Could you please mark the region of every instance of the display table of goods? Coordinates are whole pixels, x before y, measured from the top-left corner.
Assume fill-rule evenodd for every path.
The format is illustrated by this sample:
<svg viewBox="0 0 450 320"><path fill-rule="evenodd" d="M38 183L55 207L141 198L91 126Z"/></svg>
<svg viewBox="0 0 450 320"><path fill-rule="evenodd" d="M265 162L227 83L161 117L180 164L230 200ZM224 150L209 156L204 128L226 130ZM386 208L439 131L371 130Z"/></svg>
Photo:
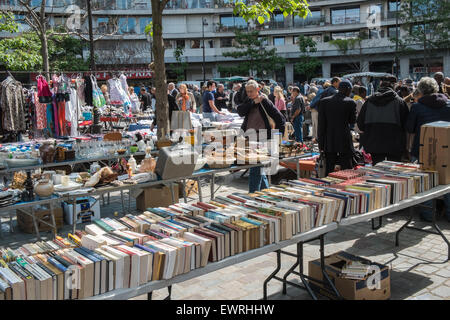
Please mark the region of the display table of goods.
<svg viewBox="0 0 450 320"><path fill-rule="evenodd" d="M267 247L318 230L330 231L343 219L356 215L363 215L375 210L395 205L438 186L438 175L435 171L421 170L415 165L389 162L385 161L376 166L336 172L323 179L297 179L253 194L237 193L217 197L209 202L179 203L167 207L149 208L140 215L126 215L119 218L102 218L65 237L57 237L53 240L27 244L15 250L3 248L1 252L0 269L0 294L7 299L81 299L129 288L140 288L150 282L171 279L220 262L227 259ZM67 277L76 278L76 286L71 287Z"/></svg>

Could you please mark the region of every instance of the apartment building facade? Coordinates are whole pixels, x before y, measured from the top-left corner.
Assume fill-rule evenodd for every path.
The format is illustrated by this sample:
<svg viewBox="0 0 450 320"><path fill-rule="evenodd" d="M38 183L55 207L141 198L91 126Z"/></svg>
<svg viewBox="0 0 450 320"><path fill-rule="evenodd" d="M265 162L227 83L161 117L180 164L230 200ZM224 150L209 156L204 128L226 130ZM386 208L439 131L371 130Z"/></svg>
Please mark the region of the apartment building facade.
<svg viewBox="0 0 450 320"><path fill-rule="evenodd" d="M243 18L233 16L233 5L231 0L170 0L164 12L163 21L163 32L166 64L175 63L174 51L178 46L183 48L182 60L188 63L187 80L203 80L203 59L205 63L206 78L221 77L217 66L238 63L236 59L224 57L223 53L234 50L234 30L258 30L268 49L276 47L279 55L287 59L284 69L268 76L286 84L301 80L303 76L295 73L294 65L300 54L297 42L299 34L311 37L317 44L317 51L313 54L322 61L321 76L326 78L347 73L361 71L394 72L394 62L396 54L395 39L398 33L400 38L405 31L399 26L396 18L397 0L309 0L311 13L306 19L278 14L273 15L271 21L261 24L251 21L247 23ZM98 62L102 69L121 69L145 70L151 60L150 45L151 40L144 32L145 27L151 20L151 0L92 0L93 12L93 25L95 34L110 34L95 43ZM68 5L80 6L82 13L85 7L85 0L49 0L47 4L50 25L55 26L66 23L69 16L74 13L73 8L69 10ZM423 55L419 52L407 55L399 55L399 77L419 78L423 71ZM448 50L436 53L434 57L427 62L431 72L442 71L450 75L450 54ZM344 53L328 41L338 39L348 39L358 37L361 31L368 35L368 39L362 41L359 47ZM22 22L24 11L14 0L0 0L0 8L7 6L15 11L18 20ZM41 0L32 0L33 5L39 5ZM27 26L22 24L21 29L25 30ZM202 48L203 41L205 45L204 55ZM87 49L83 54L88 55Z"/></svg>

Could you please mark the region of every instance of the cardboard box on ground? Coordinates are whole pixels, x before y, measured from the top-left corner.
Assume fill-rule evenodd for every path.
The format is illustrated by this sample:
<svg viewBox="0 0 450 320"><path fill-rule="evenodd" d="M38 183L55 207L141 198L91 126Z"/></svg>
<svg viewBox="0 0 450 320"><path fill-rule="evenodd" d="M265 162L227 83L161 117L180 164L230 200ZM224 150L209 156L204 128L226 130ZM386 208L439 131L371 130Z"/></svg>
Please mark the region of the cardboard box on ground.
<svg viewBox="0 0 450 320"><path fill-rule="evenodd" d="M163 185L154 186L143 189L141 193L137 196L136 201L136 206L139 211L144 211L151 207L168 207L168 206L179 202L179 186L175 182L174 187L174 201L172 198L171 188L167 186Z"/></svg>
<svg viewBox="0 0 450 320"><path fill-rule="evenodd" d="M101 215L100 214L100 201L96 201L95 197L82 197L76 199L76 224L90 222L94 220L100 219ZM64 215L64 219L66 223L71 225L73 221L73 203L63 202Z"/></svg>
<svg viewBox="0 0 450 320"><path fill-rule="evenodd" d="M343 298L347 300L385 300L390 298L390 271L388 267L348 253L341 251L325 257L325 269L330 278ZM364 261L368 262L372 265L379 268L380 272L367 277L362 280L357 280L342 278L340 276L342 268L350 261ZM318 280L324 280L320 264L320 259L309 261L309 276ZM324 285L318 282L310 281L311 287L327 296L329 296L323 289ZM378 280L379 285L375 284Z"/></svg>
<svg viewBox="0 0 450 320"><path fill-rule="evenodd" d="M450 122L439 121L430 123L421 126L419 153L419 159L420 163L424 169L438 171L439 175L439 184L445 185L450 183Z"/></svg>
<svg viewBox="0 0 450 320"><path fill-rule="evenodd" d="M40 207L35 209L35 217L43 221L37 220L36 222L38 226L39 231L48 231L52 230L52 223L51 212L49 206L38 206ZM19 227L23 232L28 233L34 233L35 230L32 217L24 212L27 212L31 213L31 209L27 210L23 209L16 209L17 222ZM61 228L63 225L63 209L60 207L54 207L53 212L57 229ZM49 223L50 225L42 222L42 221Z"/></svg>

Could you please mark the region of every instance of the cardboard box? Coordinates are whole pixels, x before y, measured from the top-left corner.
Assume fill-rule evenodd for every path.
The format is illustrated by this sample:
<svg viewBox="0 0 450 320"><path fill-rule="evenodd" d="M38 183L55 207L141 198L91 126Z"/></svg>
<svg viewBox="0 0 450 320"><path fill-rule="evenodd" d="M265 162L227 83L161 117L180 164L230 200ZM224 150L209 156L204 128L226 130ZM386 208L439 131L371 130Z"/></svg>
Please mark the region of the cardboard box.
<svg viewBox="0 0 450 320"><path fill-rule="evenodd" d="M344 299L351 300L385 300L390 298L390 272L389 267L368 260L360 257L355 256L343 251L325 257L325 270L338 291ZM340 277L341 269L345 266L348 261L364 261L368 262L380 271L362 280L345 279ZM318 280L323 280L323 276L320 264L320 259L309 261L309 276ZM311 287L321 293L332 298L327 292L323 290L324 286L320 283L315 281L310 281ZM379 285L371 286L378 281Z"/></svg>
<svg viewBox="0 0 450 320"><path fill-rule="evenodd" d="M419 152L419 160L423 168L429 170L436 170L439 174L439 184L445 185L450 183L450 122L439 121L430 123L421 126Z"/></svg>
<svg viewBox="0 0 450 320"><path fill-rule="evenodd" d="M48 206L39 206L35 211L35 217L42 220L42 221L36 220L39 231L50 231L54 229L51 226L52 225L52 221L50 209ZM32 217L24 212L28 212L31 213L31 210L17 209L16 212L17 222L20 229L21 230L26 233L34 233L35 231ZM60 207L54 207L53 212L57 229L61 228L63 225L63 209ZM50 225L42 222L43 221L49 223Z"/></svg>
<svg viewBox="0 0 450 320"><path fill-rule="evenodd" d="M89 223L95 220L100 219L101 215L100 214L100 202L93 197L84 197L76 199L76 223ZM73 203L63 202L64 216L64 220L66 223L71 225L73 221Z"/></svg>
<svg viewBox="0 0 450 320"><path fill-rule="evenodd" d="M137 209L141 211L145 211L149 208L158 207L166 207L175 203L178 203L179 199L179 189L178 184L174 183L174 201L172 201L172 196L170 187L164 185L154 186L147 188L143 189L142 193L136 198L136 205Z"/></svg>

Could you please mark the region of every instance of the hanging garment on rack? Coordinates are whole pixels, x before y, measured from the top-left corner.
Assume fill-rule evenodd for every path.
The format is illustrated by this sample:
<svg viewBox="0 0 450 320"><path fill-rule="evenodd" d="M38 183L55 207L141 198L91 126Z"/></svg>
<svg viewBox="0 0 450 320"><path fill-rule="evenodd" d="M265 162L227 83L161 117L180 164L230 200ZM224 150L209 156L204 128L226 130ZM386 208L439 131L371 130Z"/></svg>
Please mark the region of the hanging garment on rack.
<svg viewBox="0 0 450 320"><path fill-rule="evenodd" d="M38 92L34 92L34 101L36 120L36 129L41 130L46 128L47 126L47 118L46 114L47 110L47 105L39 102Z"/></svg>
<svg viewBox="0 0 450 320"><path fill-rule="evenodd" d="M66 120L65 116L66 112L65 110L66 106L66 102L64 99L64 95L62 94L57 94L56 100L57 104L58 114L58 120L59 132L60 136L62 136L66 135Z"/></svg>
<svg viewBox="0 0 450 320"><path fill-rule="evenodd" d="M84 79L84 93L85 101L86 105L91 106L93 106L93 88L92 81L90 77L91 76L85 76Z"/></svg>
<svg viewBox="0 0 450 320"><path fill-rule="evenodd" d="M70 92L70 101L66 103L66 120L71 122L70 123L70 132L66 133L73 137L78 136L78 129L77 131L78 123L78 119L80 114L81 116L81 102L77 95L77 90L71 87Z"/></svg>
<svg viewBox="0 0 450 320"><path fill-rule="evenodd" d="M51 103L52 101L52 94L50 90L49 86L46 80L43 76L38 76L37 79L38 94L39 100L42 103Z"/></svg>
<svg viewBox="0 0 450 320"><path fill-rule="evenodd" d="M128 113L128 111L131 107L131 102L126 91L123 90L121 83L119 79L109 79L108 82L109 87L111 104L114 105L123 105L125 113Z"/></svg>
<svg viewBox="0 0 450 320"><path fill-rule="evenodd" d="M21 83L17 81L11 77L9 77L3 81L1 85L1 99L2 121L2 129L5 131L12 131L17 132L26 130L25 120L24 105L24 99L22 87Z"/></svg>
<svg viewBox="0 0 450 320"><path fill-rule="evenodd" d="M80 103L83 105L84 105L85 101L85 82L82 78L78 77L75 80L77 95L78 98Z"/></svg>
<svg viewBox="0 0 450 320"><path fill-rule="evenodd" d="M106 102L102 92L98 86L96 79L93 75L91 75L91 79L93 91L93 105L99 108L105 106Z"/></svg>
<svg viewBox="0 0 450 320"><path fill-rule="evenodd" d="M119 78L122 88L125 93L128 93L128 89L127 78L125 75L125 74L122 73Z"/></svg>
<svg viewBox="0 0 450 320"><path fill-rule="evenodd" d="M59 123L58 108L56 98L56 94L54 94L53 97L52 105L53 109L53 116L54 132L56 136L60 136Z"/></svg>
<svg viewBox="0 0 450 320"><path fill-rule="evenodd" d="M46 104L46 114L47 124L46 122L47 127L44 129L47 131L49 136L52 137L54 136L55 129L53 128L55 127L53 119L54 119L53 112L53 103L50 103Z"/></svg>

